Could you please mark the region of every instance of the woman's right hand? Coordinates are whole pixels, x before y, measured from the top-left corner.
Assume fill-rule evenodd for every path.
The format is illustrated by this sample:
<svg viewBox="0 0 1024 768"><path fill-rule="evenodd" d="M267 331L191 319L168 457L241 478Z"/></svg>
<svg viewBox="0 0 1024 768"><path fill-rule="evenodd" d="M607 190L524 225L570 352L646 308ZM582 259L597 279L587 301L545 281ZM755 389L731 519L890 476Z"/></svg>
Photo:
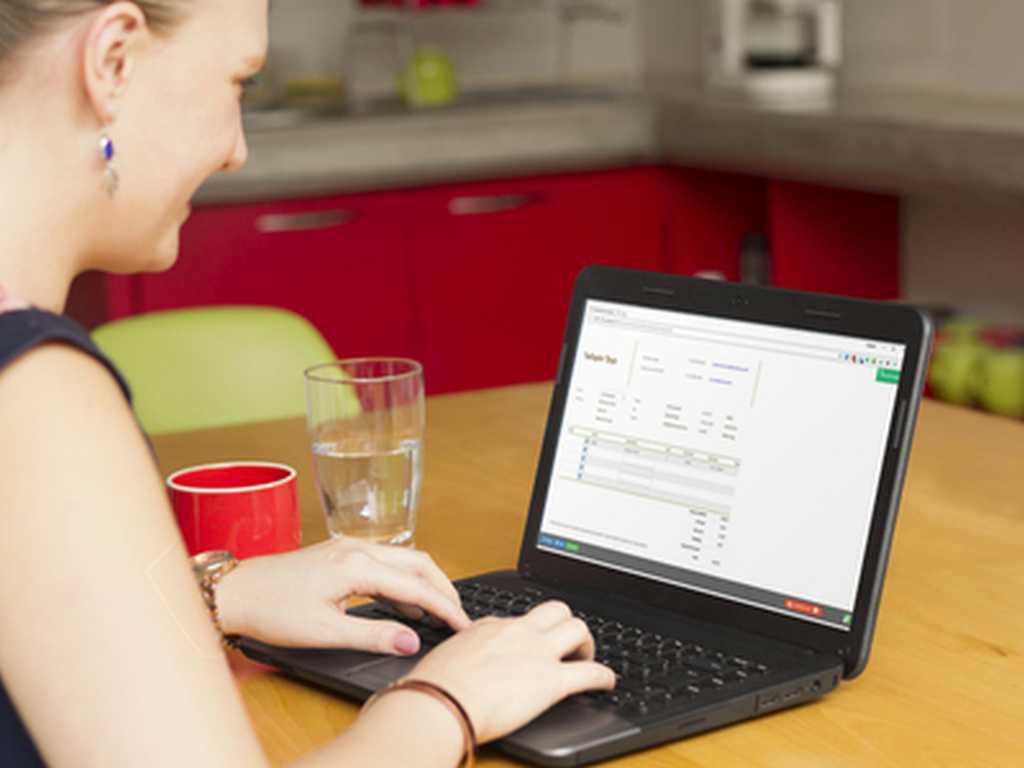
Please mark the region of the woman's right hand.
<svg viewBox="0 0 1024 768"><path fill-rule="evenodd" d="M563 698L590 689L612 689L616 683L613 670L594 661L594 641L586 624L573 616L565 603L553 601L538 606L522 617L509 619L483 618L432 650L414 669L408 677L435 683L449 692L463 705L470 717L480 744L498 738L525 724Z"/></svg>

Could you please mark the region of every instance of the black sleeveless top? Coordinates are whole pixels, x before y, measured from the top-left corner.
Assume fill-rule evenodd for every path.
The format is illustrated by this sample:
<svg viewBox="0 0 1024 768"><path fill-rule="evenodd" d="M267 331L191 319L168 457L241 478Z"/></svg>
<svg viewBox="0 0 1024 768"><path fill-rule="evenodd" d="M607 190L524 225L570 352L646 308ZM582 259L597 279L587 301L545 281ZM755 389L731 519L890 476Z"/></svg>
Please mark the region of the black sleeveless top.
<svg viewBox="0 0 1024 768"><path fill-rule="evenodd" d="M130 403L131 397L127 384L113 365L97 348L84 328L68 318L36 309L28 309L0 313L0 376L5 367L24 354L44 343L57 342L76 347L105 365L121 388ZM44 766L43 762L4 688L0 675L0 762L5 766L27 767Z"/></svg>

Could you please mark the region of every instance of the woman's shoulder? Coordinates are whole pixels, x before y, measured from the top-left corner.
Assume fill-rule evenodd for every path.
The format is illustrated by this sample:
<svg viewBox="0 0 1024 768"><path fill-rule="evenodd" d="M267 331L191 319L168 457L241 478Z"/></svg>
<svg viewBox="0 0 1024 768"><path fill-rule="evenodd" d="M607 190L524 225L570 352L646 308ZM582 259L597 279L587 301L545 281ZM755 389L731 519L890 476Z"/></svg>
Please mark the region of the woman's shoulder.
<svg viewBox="0 0 1024 768"><path fill-rule="evenodd" d="M131 400L130 389L114 365L95 344L86 330L75 321L65 316L32 307L0 312L0 372L28 353L46 344L57 343L73 347L102 364L114 378L127 399Z"/></svg>

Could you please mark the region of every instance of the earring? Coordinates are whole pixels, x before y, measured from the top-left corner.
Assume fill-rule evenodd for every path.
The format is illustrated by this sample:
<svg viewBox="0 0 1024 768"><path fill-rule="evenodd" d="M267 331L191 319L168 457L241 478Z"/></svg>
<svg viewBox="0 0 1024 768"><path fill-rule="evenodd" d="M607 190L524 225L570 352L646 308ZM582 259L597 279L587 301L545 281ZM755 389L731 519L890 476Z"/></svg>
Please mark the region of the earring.
<svg viewBox="0 0 1024 768"><path fill-rule="evenodd" d="M119 186L119 175L114 165L113 161L115 153L113 142L105 132L100 136L99 146L102 159L105 165L103 186L108 196L113 198L117 191Z"/></svg>

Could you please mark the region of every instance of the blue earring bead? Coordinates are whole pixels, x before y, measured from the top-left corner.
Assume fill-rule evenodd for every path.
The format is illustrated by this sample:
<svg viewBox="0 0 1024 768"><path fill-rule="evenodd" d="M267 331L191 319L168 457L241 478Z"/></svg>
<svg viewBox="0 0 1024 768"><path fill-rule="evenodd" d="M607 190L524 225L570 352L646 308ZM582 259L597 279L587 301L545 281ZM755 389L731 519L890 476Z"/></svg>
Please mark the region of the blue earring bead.
<svg viewBox="0 0 1024 768"><path fill-rule="evenodd" d="M114 145L111 139L106 134L102 134L100 141L100 148L105 162L111 162L114 156Z"/></svg>
<svg viewBox="0 0 1024 768"><path fill-rule="evenodd" d="M114 145L111 139L105 133L101 135L99 146L101 155L105 165L104 174L104 189L109 197L113 198L117 191L119 184L119 175L113 163L115 152Z"/></svg>

